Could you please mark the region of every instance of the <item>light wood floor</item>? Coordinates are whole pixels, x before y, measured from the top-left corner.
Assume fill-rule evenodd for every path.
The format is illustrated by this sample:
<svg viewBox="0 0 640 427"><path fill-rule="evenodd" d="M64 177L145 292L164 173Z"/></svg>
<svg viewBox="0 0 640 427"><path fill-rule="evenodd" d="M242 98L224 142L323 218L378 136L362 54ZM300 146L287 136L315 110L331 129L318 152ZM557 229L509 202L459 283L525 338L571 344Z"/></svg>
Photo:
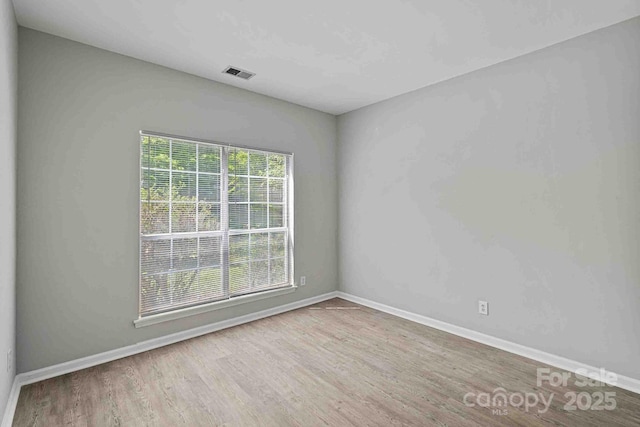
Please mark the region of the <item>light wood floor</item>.
<svg viewBox="0 0 640 427"><path fill-rule="evenodd" d="M611 387L589 388L587 392L614 391L617 407L614 411L590 410L564 411L565 393L572 390L585 392L585 388L536 387L536 368L544 366L536 362L339 299L334 300L215 333L24 387L21 391L13 426L146 426L210 426L215 425L254 426L443 425L453 426L498 425L564 425L579 426L640 425L640 395ZM555 393L549 412L540 414L542 404L530 409L507 407L508 415L493 415L492 408L464 406L463 399L466 393L490 393L500 386L508 393L542 393L546 398ZM356 307L352 309L338 309L334 307Z"/></svg>

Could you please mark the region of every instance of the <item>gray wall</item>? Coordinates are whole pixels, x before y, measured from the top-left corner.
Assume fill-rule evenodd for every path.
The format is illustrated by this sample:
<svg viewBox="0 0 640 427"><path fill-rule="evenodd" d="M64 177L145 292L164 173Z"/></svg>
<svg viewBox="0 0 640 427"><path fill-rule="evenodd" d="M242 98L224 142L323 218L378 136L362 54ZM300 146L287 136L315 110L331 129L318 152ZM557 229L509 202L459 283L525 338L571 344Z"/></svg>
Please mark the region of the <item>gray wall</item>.
<svg viewBox="0 0 640 427"><path fill-rule="evenodd" d="M537 52L340 116L338 122L339 158L340 289L359 296L634 377L640 379L640 252L640 19L634 19ZM477 314L477 299L487 299L490 311L488 318Z"/></svg>
<svg viewBox="0 0 640 427"><path fill-rule="evenodd" d="M19 373L116 348L163 335L337 290L337 231L336 117L323 113L27 29L20 28L19 44L18 253L17 343ZM137 317L138 291L138 225L139 129L143 129L295 152L296 276L307 275L307 285L295 293L135 330L132 321Z"/></svg>
<svg viewBox="0 0 640 427"><path fill-rule="evenodd" d="M2 418L15 373L15 268L16 256L15 225L16 156L17 98L17 60L18 33L11 0L0 0L0 419ZM13 350L12 370L7 372L5 362L9 349Z"/></svg>

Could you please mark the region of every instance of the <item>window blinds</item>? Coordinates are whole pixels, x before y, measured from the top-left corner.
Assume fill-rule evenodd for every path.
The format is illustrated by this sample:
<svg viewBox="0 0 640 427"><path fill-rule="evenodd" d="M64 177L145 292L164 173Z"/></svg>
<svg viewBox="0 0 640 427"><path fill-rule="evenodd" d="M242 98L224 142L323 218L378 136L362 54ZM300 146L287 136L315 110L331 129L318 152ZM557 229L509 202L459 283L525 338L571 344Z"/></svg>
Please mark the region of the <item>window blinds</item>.
<svg viewBox="0 0 640 427"><path fill-rule="evenodd" d="M142 133L141 138L140 236L140 317L291 285L292 269L292 211L289 194L291 186L292 155Z"/></svg>

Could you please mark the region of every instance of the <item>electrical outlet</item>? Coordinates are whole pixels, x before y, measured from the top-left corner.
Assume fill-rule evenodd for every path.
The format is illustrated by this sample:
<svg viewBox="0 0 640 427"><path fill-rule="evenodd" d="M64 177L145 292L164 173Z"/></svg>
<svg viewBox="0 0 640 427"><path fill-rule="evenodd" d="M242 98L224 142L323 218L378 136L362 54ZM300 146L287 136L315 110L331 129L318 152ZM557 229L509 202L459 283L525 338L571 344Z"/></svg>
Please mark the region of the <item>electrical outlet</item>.
<svg viewBox="0 0 640 427"><path fill-rule="evenodd" d="M305 286L306 284L306 276L301 276L300 280L300 284L301 286Z"/></svg>
<svg viewBox="0 0 640 427"><path fill-rule="evenodd" d="M486 315L488 315L488 302L486 301L478 301L478 310L479 314Z"/></svg>
<svg viewBox="0 0 640 427"><path fill-rule="evenodd" d="M12 349L9 349L7 353L6 366L6 371L9 372L12 370L13 360Z"/></svg>

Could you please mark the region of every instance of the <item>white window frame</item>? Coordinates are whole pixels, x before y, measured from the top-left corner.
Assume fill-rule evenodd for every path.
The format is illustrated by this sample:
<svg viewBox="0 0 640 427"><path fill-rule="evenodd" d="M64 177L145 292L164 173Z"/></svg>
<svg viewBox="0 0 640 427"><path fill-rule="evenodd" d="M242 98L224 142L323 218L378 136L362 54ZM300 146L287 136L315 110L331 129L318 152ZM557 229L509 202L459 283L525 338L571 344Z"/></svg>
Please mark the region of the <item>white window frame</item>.
<svg viewBox="0 0 640 427"><path fill-rule="evenodd" d="M204 303L172 309L158 313L145 315L141 315L142 293L142 248L143 236L141 227L142 221L142 200L139 204L139 216L138 220L139 232L138 264L139 268L138 283L138 318L133 322L136 328L142 327L177 319L267 298L288 294L297 291L294 272L294 153L225 143L203 139L168 134L151 131L141 130L139 138L137 142L139 147L142 137L154 137L189 143L202 144L211 144L221 148L221 169L220 174L221 198L220 202L221 210L221 231L209 232L194 232L193 235L220 234L223 242L221 248L223 259L221 267L222 281L225 292L226 298ZM254 233L278 230L276 228L237 230L230 230L228 211L229 206L228 195L228 152L233 149L279 154L287 156L286 169L285 201L287 213L286 227L288 239L288 250L285 255L288 273L288 283L280 287L240 294L231 296L229 290L228 268L229 264L229 237L233 235L249 235ZM142 158L140 158L140 183L142 183ZM140 192L138 187L138 198Z"/></svg>

